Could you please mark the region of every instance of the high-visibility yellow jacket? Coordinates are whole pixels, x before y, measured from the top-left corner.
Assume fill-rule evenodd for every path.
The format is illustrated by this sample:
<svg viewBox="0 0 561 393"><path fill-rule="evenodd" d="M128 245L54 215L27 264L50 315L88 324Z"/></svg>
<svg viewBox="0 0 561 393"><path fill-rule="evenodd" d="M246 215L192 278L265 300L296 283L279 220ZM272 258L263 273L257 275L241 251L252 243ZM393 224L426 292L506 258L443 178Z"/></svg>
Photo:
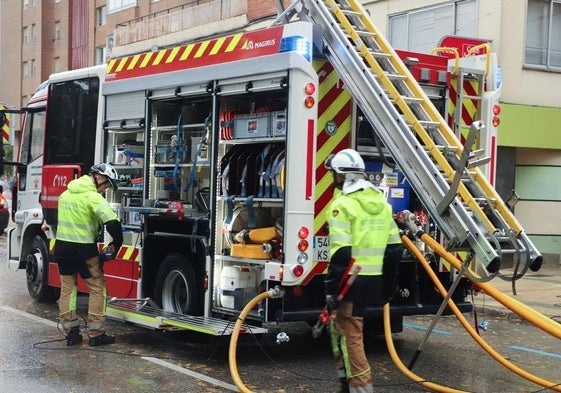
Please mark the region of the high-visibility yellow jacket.
<svg viewBox="0 0 561 393"><path fill-rule="evenodd" d="M368 276L382 276L384 255L387 244L396 244L401 243L398 229L393 218L391 205L386 201L382 192L373 188L367 188L347 194L343 193L336 197L331 204L330 209L331 213L328 221L329 225L330 259L342 247L351 247L353 256L356 264L362 267L359 275Z"/></svg>
<svg viewBox="0 0 561 393"><path fill-rule="evenodd" d="M95 243L97 236L103 225L112 220L119 220L117 215L106 200L97 190L93 180L90 175L85 175L77 179L71 181L68 185L67 190L60 195L58 202L58 222L56 239L67 242L83 244L90 244Z"/></svg>

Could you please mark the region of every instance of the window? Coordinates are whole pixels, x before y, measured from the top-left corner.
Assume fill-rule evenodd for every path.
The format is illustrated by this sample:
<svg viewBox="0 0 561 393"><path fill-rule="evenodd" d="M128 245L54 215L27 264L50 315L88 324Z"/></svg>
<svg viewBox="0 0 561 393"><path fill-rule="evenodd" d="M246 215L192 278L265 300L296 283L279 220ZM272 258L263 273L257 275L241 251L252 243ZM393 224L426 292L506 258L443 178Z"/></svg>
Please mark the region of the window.
<svg viewBox="0 0 561 393"><path fill-rule="evenodd" d="M114 39L113 35L109 35L106 37L106 41L105 50L106 50L105 55L106 57L111 55L112 49L114 45Z"/></svg>
<svg viewBox="0 0 561 393"><path fill-rule="evenodd" d="M32 59L30 62L30 75L33 76L35 75L36 71L36 64L35 59Z"/></svg>
<svg viewBox="0 0 561 393"><path fill-rule="evenodd" d="M547 69L556 68L561 68L561 41L557 38L561 36L561 0L528 0L528 4L526 28L525 64L528 65L542 67Z"/></svg>
<svg viewBox="0 0 561 393"><path fill-rule="evenodd" d="M26 114L27 118L25 124L25 128L23 131L20 158L20 162L25 163L29 163L39 157L43 154L43 146L45 123L46 118L44 108L42 111L36 112L30 112ZM27 96L22 97L22 101L27 101Z"/></svg>
<svg viewBox="0 0 561 393"><path fill-rule="evenodd" d="M105 62L106 56L106 50L105 46L100 46L102 47L97 47L95 50L95 65L103 64Z"/></svg>
<svg viewBox="0 0 561 393"><path fill-rule="evenodd" d="M107 12L107 8L106 6L102 6L102 7L97 8L97 26L102 26L106 25L107 21L106 20Z"/></svg>
<svg viewBox="0 0 561 393"><path fill-rule="evenodd" d="M36 35L37 33L36 25L34 22L31 26L31 42L35 42L37 37Z"/></svg>
<svg viewBox="0 0 561 393"><path fill-rule="evenodd" d="M29 0L24 0L23 3L23 8L25 9L29 7Z"/></svg>
<svg viewBox="0 0 561 393"><path fill-rule="evenodd" d="M24 61L22 67L22 72L23 78L27 78L29 75L29 63L28 61Z"/></svg>
<svg viewBox="0 0 561 393"><path fill-rule="evenodd" d="M55 24L55 40L60 40L61 38L61 28L60 21L56 21Z"/></svg>
<svg viewBox="0 0 561 393"><path fill-rule="evenodd" d="M476 0L462 0L432 7L424 8L389 16L389 30L388 37L391 44L396 49L415 51L427 53L438 45L444 35L455 35L469 37L477 37L477 8Z"/></svg>
<svg viewBox="0 0 561 393"><path fill-rule="evenodd" d="M137 6L137 0L108 0L107 5L107 13L110 13L122 10L128 8Z"/></svg>
<svg viewBox="0 0 561 393"><path fill-rule="evenodd" d="M23 29L23 34L22 32L23 38L23 44L25 44L29 43L29 27L27 26L26 25Z"/></svg>
<svg viewBox="0 0 561 393"><path fill-rule="evenodd" d="M60 57L55 57L54 60L54 72L56 73L61 71L60 62Z"/></svg>
<svg viewBox="0 0 561 393"><path fill-rule="evenodd" d="M95 146L95 141L97 130L97 110L100 91L100 81L96 76L82 79L54 82L49 87L49 115L46 122L45 157L45 164L61 164L82 163L82 169L85 173L94 163L93 161Z"/></svg>

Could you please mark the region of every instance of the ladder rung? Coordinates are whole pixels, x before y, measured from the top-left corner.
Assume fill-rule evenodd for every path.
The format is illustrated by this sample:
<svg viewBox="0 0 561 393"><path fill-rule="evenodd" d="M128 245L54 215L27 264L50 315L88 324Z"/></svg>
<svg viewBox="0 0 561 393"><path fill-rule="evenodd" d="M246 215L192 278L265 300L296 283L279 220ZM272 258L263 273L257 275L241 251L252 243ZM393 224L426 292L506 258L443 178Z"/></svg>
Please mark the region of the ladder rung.
<svg viewBox="0 0 561 393"><path fill-rule="evenodd" d="M441 152L456 152L458 148L457 146L450 145L446 146L442 145L435 145L436 148ZM425 149L428 150L428 149L425 145Z"/></svg>
<svg viewBox="0 0 561 393"><path fill-rule="evenodd" d="M426 120L417 120L419 121L417 122L426 127L429 126L438 126L442 123L436 121Z"/></svg>
<svg viewBox="0 0 561 393"><path fill-rule="evenodd" d="M477 167L478 166L485 165L489 163L491 159L490 157L482 157L484 158L480 158L468 161L467 166L469 168Z"/></svg>
<svg viewBox="0 0 561 393"><path fill-rule="evenodd" d="M402 99L407 102L414 103L419 103L424 102L424 99L419 97L413 97L405 96L401 96Z"/></svg>
<svg viewBox="0 0 561 393"><path fill-rule="evenodd" d="M407 79L407 75L393 74L386 72L384 74L388 79L393 80L405 80Z"/></svg>
<svg viewBox="0 0 561 393"><path fill-rule="evenodd" d="M362 13L352 10L351 10L340 8L341 11L344 15L353 16L359 17L362 16Z"/></svg>
<svg viewBox="0 0 561 393"><path fill-rule="evenodd" d="M364 30L355 30L358 35L362 37L372 37L370 38L376 37L376 33L370 31Z"/></svg>
<svg viewBox="0 0 561 393"><path fill-rule="evenodd" d="M390 54L372 49L369 48L369 52L373 57L378 58L390 58L391 56L391 54Z"/></svg>

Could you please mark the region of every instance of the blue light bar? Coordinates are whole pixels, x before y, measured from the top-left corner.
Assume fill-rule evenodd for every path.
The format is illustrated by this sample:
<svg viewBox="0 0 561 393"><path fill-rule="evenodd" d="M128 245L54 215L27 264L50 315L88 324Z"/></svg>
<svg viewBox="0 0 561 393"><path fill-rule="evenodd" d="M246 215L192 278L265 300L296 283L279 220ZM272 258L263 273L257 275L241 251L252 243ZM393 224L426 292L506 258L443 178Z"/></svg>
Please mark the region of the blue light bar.
<svg viewBox="0 0 561 393"><path fill-rule="evenodd" d="M292 52L290 51L296 52L300 54L310 62L312 57L311 54L311 46L308 40L301 36L291 36L282 38L280 45L280 52Z"/></svg>

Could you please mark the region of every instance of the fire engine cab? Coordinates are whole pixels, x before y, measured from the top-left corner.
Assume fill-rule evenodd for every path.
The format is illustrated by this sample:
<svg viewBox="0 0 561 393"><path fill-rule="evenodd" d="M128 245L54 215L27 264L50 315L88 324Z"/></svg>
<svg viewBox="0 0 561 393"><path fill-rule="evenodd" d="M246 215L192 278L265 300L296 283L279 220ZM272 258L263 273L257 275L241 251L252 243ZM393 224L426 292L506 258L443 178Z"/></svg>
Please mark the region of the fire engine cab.
<svg viewBox="0 0 561 393"><path fill-rule="evenodd" d="M125 242L115 259L104 264L108 293L107 315L155 329L182 328L217 335L231 333L234 320L247 303L259 293L279 286L284 296L266 299L248 314L247 331L262 332L278 321L315 321L324 303L323 278L328 266L328 233L326 213L333 195L330 175L323 164L329 155L348 147L357 149L365 158L369 179L385 190L401 225L411 225L435 235L452 252L464 253L483 275L498 272L503 255L516 253L525 268L538 266L542 258L478 166L493 164L488 159L476 163L479 154L492 154L483 141L481 120L487 92L498 99L495 62L492 53L450 59L433 55L440 65L426 65L421 57L410 53L399 56L368 21L362 9L341 13L320 2L302 2L309 11L301 20L264 29L111 60L107 65L55 74L37 93L26 110L13 215L16 225L9 233L9 267L26 270L29 294L39 301L54 301L60 282L52 252L57 226L57 198L71 180L87 172L96 162L110 162L120 174L120 188L105 195L122 220ZM412 255L405 254L399 270L399 290L392 304L394 330L400 330L402 315L435 313L442 303L429 278L417 266ZM477 94L449 93L451 85L464 86L463 75L480 75ZM428 250L424 250L445 286L451 285L453 272ZM466 312L472 305L465 298L471 286L463 279L452 298ZM458 117L454 115L467 98L477 109ZM367 319L381 319L381 308L367 309ZM100 236L100 248L111 240L106 233Z"/></svg>

